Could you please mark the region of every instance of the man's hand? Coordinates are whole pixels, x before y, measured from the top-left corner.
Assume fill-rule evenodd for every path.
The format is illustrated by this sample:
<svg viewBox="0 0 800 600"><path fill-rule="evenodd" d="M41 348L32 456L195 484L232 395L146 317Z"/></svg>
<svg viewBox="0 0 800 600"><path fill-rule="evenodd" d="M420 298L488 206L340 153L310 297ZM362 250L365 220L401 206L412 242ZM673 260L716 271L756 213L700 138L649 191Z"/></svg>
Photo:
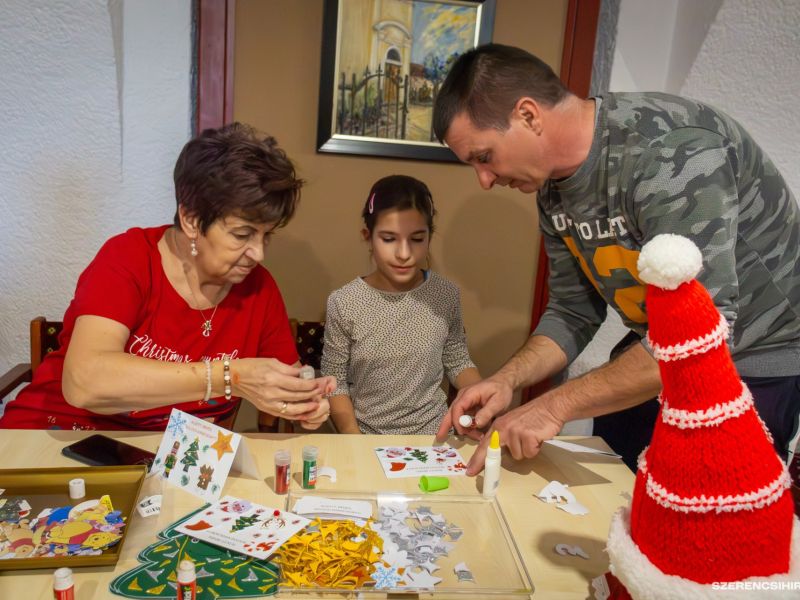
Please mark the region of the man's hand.
<svg viewBox="0 0 800 600"><path fill-rule="evenodd" d="M540 400L534 400L515 409L496 419L491 429L499 432L501 446L507 447L514 459L532 458L538 453L544 441L551 439L557 435L563 427L564 421L556 417L547 407L547 402ZM478 447L469 461L467 467L467 476L473 476L479 473L484 467L486 452L491 436L484 434Z"/></svg>
<svg viewBox="0 0 800 600"><path fill-rule="evenodd" d="M460 390L449 410L445 415L436 435L436 442L441 443L447 438L450 428L454 426L459 434L480 440L482 436L481 429L487 427L491 422L494 416L507 409L511 402L513 390L507 383L489 378ZM459 423L459 418L464 414L471 414L474 418L474 425L469 428L462 427Z"/></svg>

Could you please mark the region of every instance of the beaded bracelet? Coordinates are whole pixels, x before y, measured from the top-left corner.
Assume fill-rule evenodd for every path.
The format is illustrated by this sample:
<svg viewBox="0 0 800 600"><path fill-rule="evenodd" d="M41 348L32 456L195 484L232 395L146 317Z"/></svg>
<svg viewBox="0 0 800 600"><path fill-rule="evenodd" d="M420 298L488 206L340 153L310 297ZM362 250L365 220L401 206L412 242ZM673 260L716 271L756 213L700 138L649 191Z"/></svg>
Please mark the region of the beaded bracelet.
<svg viewBox="0 0 800 600"><path fill-rule="evenodd" d="M223 369L224 391L225 398L227 401L231 400L232 394L231 382L230 367L230 360L227 356L223 358Z"/></svg>
<svg viewBox="0 0 800 600"><path fill-rule="evenodd" d="M203 362L205 363L206 369L206 390L203 402L207 403L211 397L212 391L212 367L210 359L206 358Z"/></svg>

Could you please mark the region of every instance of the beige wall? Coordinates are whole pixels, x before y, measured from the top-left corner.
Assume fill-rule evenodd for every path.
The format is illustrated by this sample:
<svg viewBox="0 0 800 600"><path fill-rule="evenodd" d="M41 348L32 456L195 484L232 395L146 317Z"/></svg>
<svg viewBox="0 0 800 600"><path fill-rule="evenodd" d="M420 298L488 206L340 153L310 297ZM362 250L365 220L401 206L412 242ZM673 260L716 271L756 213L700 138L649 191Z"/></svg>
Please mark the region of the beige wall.
<svg viewBox="0 0 800 600"><path fill-rule="evenodd" d="M461 286L465 321L471 353L481 372L490 375L525 341L528 331L539 239L534 197L503 189L482 191L471 168L457 164L372 158L315 153L323 0L238 0L236 7L234 117L275 136L296 164L307 182L298 214L288 227L276 236L264 260L282 290L290 316L308 320L322 320L328 292L371 270L367 249L361 240L359 215L372 182L391 173L411 174L429 184L438 211L437 230L432 242L433 268ZM567 0L501 0L497 2L494 41L523 47L538 55L559 71Z"/></svg>

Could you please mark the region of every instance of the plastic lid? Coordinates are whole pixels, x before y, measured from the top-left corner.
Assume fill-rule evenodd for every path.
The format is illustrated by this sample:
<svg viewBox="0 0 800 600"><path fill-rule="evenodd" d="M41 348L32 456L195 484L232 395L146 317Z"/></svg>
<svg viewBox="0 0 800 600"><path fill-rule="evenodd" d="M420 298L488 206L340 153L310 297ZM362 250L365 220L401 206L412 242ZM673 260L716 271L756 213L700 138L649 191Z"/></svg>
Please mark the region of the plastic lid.
<svg viewBox="0 0 800 600"><path fill-rule="evenodd" d="M311 380L315 378L315 371L313 367L309 365L305 365L300 368L299 378L306 380Z"/></svg>
<svg viewBox="0 0 800 600"><path fill-rule="evenodd" d="M68 484L69 488L69 497L72 499L80 499L86 497L85 483L84 479L80 478L76 478L71 480L70 480Z"/></svg>
<svg viewBox="0 0 800 600"><path fill-rule="evenodd" d="M54 590L60 591L67 590L74 586L72 570L66 567L58 568L54 573L54 582L53 586Z"/></svg>
<svg viewBox="0 0 800 600"><path fill-rule="evenodd" d="M189 560L181 560L177 573L177 579L179 583L190 583L196 580L195 564Z"/></svg>
<svg viewBox="0 0 800 600"><path fill-rule="evenodd" d="M303 455L303 460L316 460L318 453L318 448L315 446L308 445L310 446L304 446L302 451Z"/></svg>
<svg viewBox="0 0 800 600"><path fill-rule="evenodd" d="M459 418L459 424L463 427L470 427L474 424L474 420L472 416L467 414L462 414Z"/></svg>
<svg viewBox="0 0 800 600"><path fill-rule="evenodd" d="M499 432L495 430L492 434L490 442L490 448L493 449L499 449L500 447L500 443Z"/></svg>
<svg viewBox="0 0 800 600"><path fill-rule="evenodd" d="M290 464L291 460L291 455L289 451L285 449L281 449L276 451L274 456L274 460L275 464L282 465Z"/></svg>

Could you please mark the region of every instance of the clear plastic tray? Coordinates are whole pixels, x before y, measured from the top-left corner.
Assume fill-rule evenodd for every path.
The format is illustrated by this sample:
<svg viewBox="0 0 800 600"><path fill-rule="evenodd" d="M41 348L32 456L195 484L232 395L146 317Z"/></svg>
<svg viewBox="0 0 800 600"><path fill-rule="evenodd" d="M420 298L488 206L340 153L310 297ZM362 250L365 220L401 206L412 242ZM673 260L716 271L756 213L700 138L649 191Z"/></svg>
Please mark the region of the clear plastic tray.
<svg viewBox="0 0 800 600"><path fill-rule="evenodd" d="M374 517L378 518L380 514L379 506L383 503L406 503L409 510L427 507L461 529L463 533L448 554L439 558L436 563L440 568L432 574L443 579L431 589L412 589L400 587L390 589L360 588L353 591L315 587L300 588L281 585L280 595L324 595L335 593L338 597L379 598L391 597L446 598L507 598L512 599L529 598L533 592L533 585L502 511L495 499L489 500L479 496L389 493L370 493L323 490L293 490L287 497L285 509L291 511L299 498L310 495L334 499L368 501L372 504ZM453 568L460 563L465 563L473 575L474 582L460 581Z"/></svg>

